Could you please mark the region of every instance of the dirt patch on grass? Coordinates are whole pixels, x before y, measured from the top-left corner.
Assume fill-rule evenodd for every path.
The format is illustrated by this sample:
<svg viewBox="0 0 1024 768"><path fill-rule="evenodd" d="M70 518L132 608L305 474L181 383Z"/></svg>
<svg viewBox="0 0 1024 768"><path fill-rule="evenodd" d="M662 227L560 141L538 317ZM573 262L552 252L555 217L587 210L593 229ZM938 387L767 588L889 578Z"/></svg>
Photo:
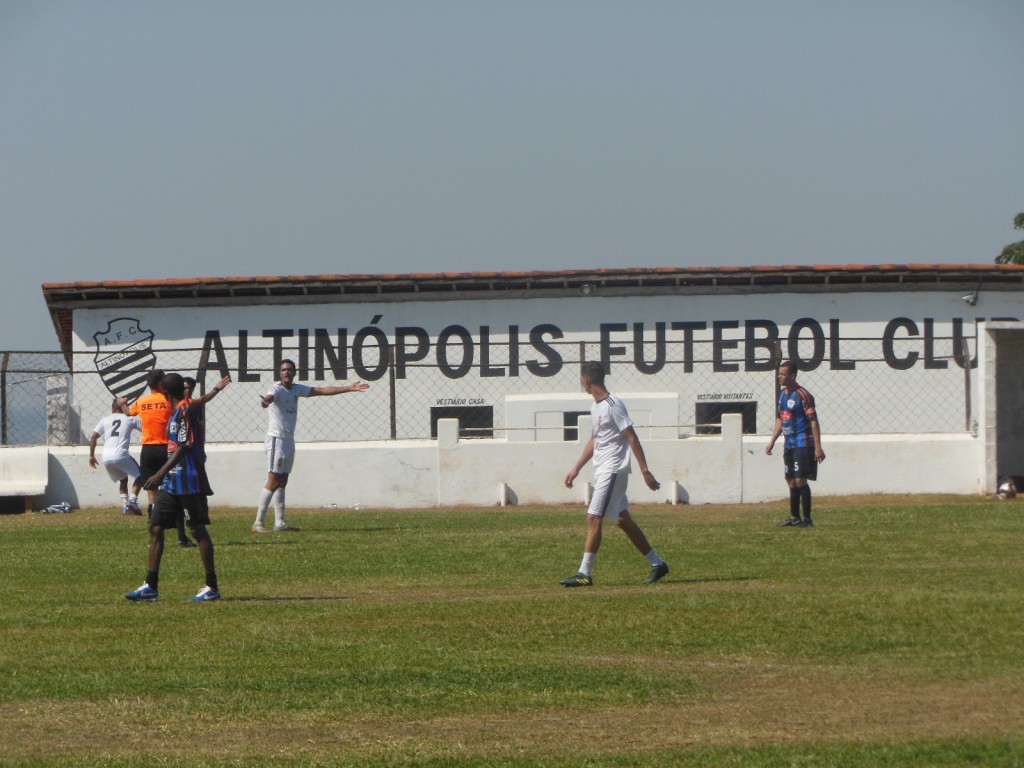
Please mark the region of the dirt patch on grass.
<svg viewBox="0 0 1024 768"><path fill-rule="evenodd" d="M691 698L638 707L584 708L574 711L485 711L477 713L408 718L385 714L315 711L267 721L257 713L245 718L192 719L167 713L189 712L187 702L124 700L96 703L29 703L0 705L5 736L0 746L0 757L55 759L62 755L176 757L219 759L280 756L367 759L492 756L497 757L563 758L651 752L692 747L898 741L924 739L1014 739L1024 732L1024 698L1020 679L919 684L866 679L825 670L724 661L720 663L684 662L697 685Z"/></svg>

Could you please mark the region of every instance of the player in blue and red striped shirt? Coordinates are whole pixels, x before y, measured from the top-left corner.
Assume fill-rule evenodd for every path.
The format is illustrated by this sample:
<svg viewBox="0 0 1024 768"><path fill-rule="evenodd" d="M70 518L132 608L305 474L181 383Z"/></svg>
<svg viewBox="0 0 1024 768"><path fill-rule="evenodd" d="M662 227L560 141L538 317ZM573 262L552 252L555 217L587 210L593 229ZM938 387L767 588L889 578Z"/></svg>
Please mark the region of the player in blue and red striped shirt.
<svg viewBox="0 0 1024 768"><path fill-rule="evenodd" d="M781 389L778 402L775 428L765 451L769 456L780 435L784 435L784 454L785 478L790 489L790 517L779 525L806 527L813 526L812 516L811 491L808 480L816 480L818 463L823 462L826 457L821 447L820 427L817 417L814 399L809 391L797 383L797 364L789 360L779 365L778 378ZM802 508L803 519L799 516Z"/></svg>
<svg viewBox="0 0 1024 768"><path fill-rule="evenodd" d="M206 528L210 523L207 497L213 493L206 475L204 437L201 425L203 401L185 398L185 382L179 374L169 373L164 376L162 386L170 401L172 413L167 426L167 462L146 481L146 489L158 488L150 518L149 568L145 583L137 590L126 595L127 599L135 601L155 601L158 597L159 568L164 548L164 529L175 527L181 517L198 543L199 553L206 575L206 584L192 600L201 602L221 599L214 564L214 546ZM217 393L231 381L226 377L213 390Z"/></svg>

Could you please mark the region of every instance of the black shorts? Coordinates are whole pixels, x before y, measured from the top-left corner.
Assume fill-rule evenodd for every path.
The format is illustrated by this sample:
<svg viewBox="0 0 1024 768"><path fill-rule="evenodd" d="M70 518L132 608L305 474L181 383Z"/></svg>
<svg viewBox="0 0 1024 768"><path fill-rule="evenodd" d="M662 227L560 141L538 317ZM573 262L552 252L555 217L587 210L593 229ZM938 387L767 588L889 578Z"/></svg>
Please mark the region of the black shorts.
<svg viewBox="0 0 1024 768"><path fill-rule="evenodd" d="M139 464L142 473L140 479L143 483L164 466L168 458L168 452L166 443L159 444L143 444L141 448Z"/></svg>
<svg viewBox="0 0 1024 768"><path fill-rule="evenodd" d="M183 518L187 527L191 529L210 525L207 496L200 494L193 494L177 496L162 490L157 493L149 521L151 526L157 526L167 529L177 528L178 520Z"/></svg>
<svg viewBox="0 0 1024 768"><path fill-rule="evenodd" d="M815 449L810 447L802 448L788 448L784 449L785 480L789 480L801 478L808 480L816 480L818 463L815 457Z"/></svg>

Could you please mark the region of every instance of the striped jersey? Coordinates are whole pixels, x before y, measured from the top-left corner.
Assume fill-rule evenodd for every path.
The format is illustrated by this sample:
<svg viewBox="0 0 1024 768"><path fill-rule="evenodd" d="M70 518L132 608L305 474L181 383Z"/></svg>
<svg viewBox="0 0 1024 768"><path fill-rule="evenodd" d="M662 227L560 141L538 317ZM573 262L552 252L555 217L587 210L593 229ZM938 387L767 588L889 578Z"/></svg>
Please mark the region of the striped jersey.
<svg viewBox="0 0 1024 768"><path fill-rule="evenodd" d="M815 447L815 443L811 423L816 417L814 398L807 389L797 386L791 393L784 389L780 392L777 416L781 421L785 448L794 448Z"/></svg>
<svg viewBox="0 0 1024 768"><path fill-rule="evenodd" d="M197 427L202 416L201 412L202 404L197 401L187 399L180 402L168 421L167 430L167 448L169 457L182 445L184 449L181 459L166 475L160 489L176 496L199 494L212 495L205 467L205 450L202 432Z"/></svg>

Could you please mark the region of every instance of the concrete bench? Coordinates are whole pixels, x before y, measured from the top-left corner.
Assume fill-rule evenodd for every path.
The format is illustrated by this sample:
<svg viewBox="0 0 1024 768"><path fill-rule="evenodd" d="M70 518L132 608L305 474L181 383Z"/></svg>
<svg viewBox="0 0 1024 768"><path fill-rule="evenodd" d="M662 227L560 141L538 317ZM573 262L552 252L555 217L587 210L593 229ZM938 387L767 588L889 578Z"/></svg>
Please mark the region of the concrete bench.
<svg viewBox="0 0 1024 768"><path fill-rule="evenodd" d="M49 455L47 447L2 447L0 451L0 497L21 497L23 511L33 511L36 497L44 494L48 483L48 463Z"/></svg>

